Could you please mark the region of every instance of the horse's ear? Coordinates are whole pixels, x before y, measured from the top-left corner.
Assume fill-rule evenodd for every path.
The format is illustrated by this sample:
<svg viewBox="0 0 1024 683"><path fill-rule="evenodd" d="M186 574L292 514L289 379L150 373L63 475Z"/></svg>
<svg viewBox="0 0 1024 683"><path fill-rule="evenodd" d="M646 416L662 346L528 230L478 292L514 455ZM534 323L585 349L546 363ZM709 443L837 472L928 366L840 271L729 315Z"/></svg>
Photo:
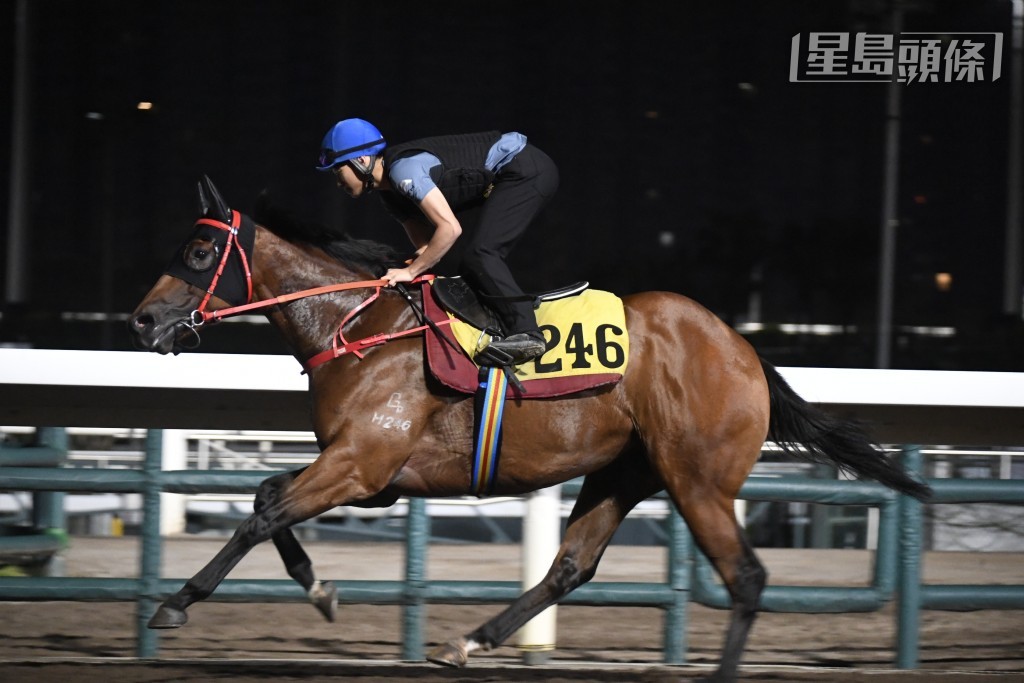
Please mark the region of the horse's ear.
<svg viewBox="0 0 1024 683"><path fill-rule="evenodd" d="M209 177L204 174L198 184L198 190L200 209L202 215L208 217L227 223L231 222L231 210L221 196Z"/></svg>

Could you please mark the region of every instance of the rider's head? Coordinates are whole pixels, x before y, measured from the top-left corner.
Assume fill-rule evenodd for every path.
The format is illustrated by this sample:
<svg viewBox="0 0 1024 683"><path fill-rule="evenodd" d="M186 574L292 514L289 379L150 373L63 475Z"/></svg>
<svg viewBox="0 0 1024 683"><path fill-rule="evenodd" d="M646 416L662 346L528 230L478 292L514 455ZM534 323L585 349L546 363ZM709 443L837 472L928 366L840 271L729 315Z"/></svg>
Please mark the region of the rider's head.
<svg viewBox="0 0 1024 683"><path fill-rule="evenodd" d="M378 155L383 151L387 144L383 136L375 126L367 121L357 118L351 118L337 122L326 134L322 143L317 169L323 171L335 171L343 164L349 164L366 185L372 184L372 173ZM369 157L369 163L363 163L361 157Z"/></svg>

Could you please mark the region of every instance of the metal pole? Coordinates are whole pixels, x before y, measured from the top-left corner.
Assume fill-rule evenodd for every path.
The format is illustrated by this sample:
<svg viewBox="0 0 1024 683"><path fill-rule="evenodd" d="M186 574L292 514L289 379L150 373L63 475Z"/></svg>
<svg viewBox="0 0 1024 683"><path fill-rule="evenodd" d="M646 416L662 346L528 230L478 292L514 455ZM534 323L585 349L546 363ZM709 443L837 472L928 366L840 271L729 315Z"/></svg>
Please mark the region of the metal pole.
<svg viewBox="0 0 1024 683"><path fill-rule="evenodd" d="M1022 90L1024 86L1024 65L1021 60L1024 49L1024 0L1012 0L1012 54L1010 72L1010 103L1009 124L1007 204L1004 281L1004 314L1020 317L1022 313L1022 302L1021 243L1024 230L1024 217L1022 211L1024 188L1022 181L1022 164L1024 160L1024 144L1022 140L1022 121L1024 114L1022 103Z"/></svg>
<svg viewBox="0 0 1024 683"><path fill-rule="evenodd" d="M64 493L59 491L50 491L35 493L33 506L34 514L33 526L48 533L66 536L66 518L64 508ZM68 438L65 430L61 428L44 428L38 429L38 445L56 450L62 454L55 466L62 467L66 461L68 446Z"/></svg>
<svg viewBox="0 0 1024 683"><path fill-rule="evenodd" d="M561 536L561 485L532 492L525 497L526 508L522 524L523 531L521 581L523 592L528 591L543 580L558 552ZM517 646L522 652L523 662L528 665L538 665L546 663L555 647L557 636L557 606L552 605L526 623L517 633Z"/></svg>
<svg viewBox="0 0 1024 683"><path fill-rule="evenodd" d="M34 526L50 536L56 537L60 540L62 547L67 547L68 539L65 506L65 493L60 491L36 492L33 497ZM38 432L39 445L57 450L61 455L55 466L62 467L66 463L68 447L68 436L64 428L40 428ZM44 571L45 576L60 577L65 576L65 560L58 552L47 561Z"/></svg>
<svg viewBox="0 0 1024 683"><path fill-rule="evenodd" d="M900 669L917 669L919 662L919 649L921 593L922 519L922 504L909 496L901 494L899 528L899 575L897 619L897 646L896 667ZM920 473L922 468L922 458L919 446L908 445L903 447L902 462L910 473Z"/></svg>
<svg viewBox="0 0 1024 683"><path fill-rule="evenodd" d="M406 539L405 589L406 597L403 606L403 630L402 659L408 661L419 661L425 658L423 644L423 626L425 614L426 572L426 555L430 532L430 524L426 509L426 500L421 498L409 498L408 504Z"/></svg>
<svg viewBox="0 0 1024 683"><path fill-rule="evenodd" d="M898 196L901 101L902 87L895 77L888 88L885 140L885 163L881 225L881 246L879 276L879 292L876 355L875 366L882 369L890 368L891 359L892 323L893 311L896 235L898 224ZM892 18L892 33L897 37L902 28L902 9L899 0L894 3Z"/></svg>
<svg viewBox="0 0 1024 683"><path fill-rule="evenodd" d="M162 543L160 532L160 506L163 430L152 429L147 432L144 465L145 482L143 496L143 510L139 585L136 615L137 627L137 656L141 658L155 657L158 653L159 643L157 632L146 625L155 610L159 597L159 589Z"/></svg>
<svg viewBox="0 0 1024 683"><path fill-rule="evenodd" d="M668 664L682 664L686 662L688 649L688 606L692 580L691 576L694 548L692 535L679 513L673 508L669 514L668 581L674 596L673 604L666 609L663 650L663 661Z"/></svg>
<svg viewBox="0 0 1024 683"><path fill-rule="evenodd" d="M161 447L161 470L187 470L187 458L188 452L187 431L179 429L163 429ZM166 536L183 533L186 529L186 495L171 493L161 493L160 519L160 536Z"/></svg>
<svg viewBox="0 0 1024 683"><path fill-rule="evenodd" d="M15 52L10 169L10 191L8 216L5 302L9 310L11 304L23 304L27 302L29 286L27 204L29 168L28 170L31 121L29 108L31 79L30 63L30 13L28 0L18 0L15 16L14 34Z"/></svg>

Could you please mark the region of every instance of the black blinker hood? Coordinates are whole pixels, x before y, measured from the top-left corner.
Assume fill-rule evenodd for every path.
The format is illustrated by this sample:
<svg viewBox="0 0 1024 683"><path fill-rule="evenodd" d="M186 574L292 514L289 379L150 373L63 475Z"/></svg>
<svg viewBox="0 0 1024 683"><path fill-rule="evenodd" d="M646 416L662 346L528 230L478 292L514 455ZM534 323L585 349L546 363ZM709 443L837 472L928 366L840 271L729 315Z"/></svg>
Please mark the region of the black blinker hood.
<svg viewBox="0 0 1024 683"><path fill-rule="evenodd" d="M230 224L224 223L225 229L204 223L197 223L191 236L181 244L165 271L166 274L179 279L204 291L209 291L226 250L230 233L226 228ZM248 263L251 269L256 231L254 222L247 215L239 213L240 221L237 237L218 280L213 294L233 306L243 305L249 301L249 290L244 263ZM198 272L189 268L185 262L186 249L196 239L208 240L216 246L217 255L213 266L204 271ZM240 252L244 252L244 261ZM209 220L220 220L210 217Z"/></svg>

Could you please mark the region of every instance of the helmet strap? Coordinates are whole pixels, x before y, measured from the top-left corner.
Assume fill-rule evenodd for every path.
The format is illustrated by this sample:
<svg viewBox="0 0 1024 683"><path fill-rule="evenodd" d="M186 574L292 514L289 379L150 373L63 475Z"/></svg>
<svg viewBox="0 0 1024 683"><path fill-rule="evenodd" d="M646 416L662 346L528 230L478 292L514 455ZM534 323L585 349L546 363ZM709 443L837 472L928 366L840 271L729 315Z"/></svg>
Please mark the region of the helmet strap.
<svg viewBox="0 0 1024 683"><path fill-rule="evenodd" d="M370 156L370 161L368 165L361 164L358 158L349 159L350 164L362 180L364 185L364 191L368 192L373 190L374 182L373 173L377 160L377 155Z"/></svg>

